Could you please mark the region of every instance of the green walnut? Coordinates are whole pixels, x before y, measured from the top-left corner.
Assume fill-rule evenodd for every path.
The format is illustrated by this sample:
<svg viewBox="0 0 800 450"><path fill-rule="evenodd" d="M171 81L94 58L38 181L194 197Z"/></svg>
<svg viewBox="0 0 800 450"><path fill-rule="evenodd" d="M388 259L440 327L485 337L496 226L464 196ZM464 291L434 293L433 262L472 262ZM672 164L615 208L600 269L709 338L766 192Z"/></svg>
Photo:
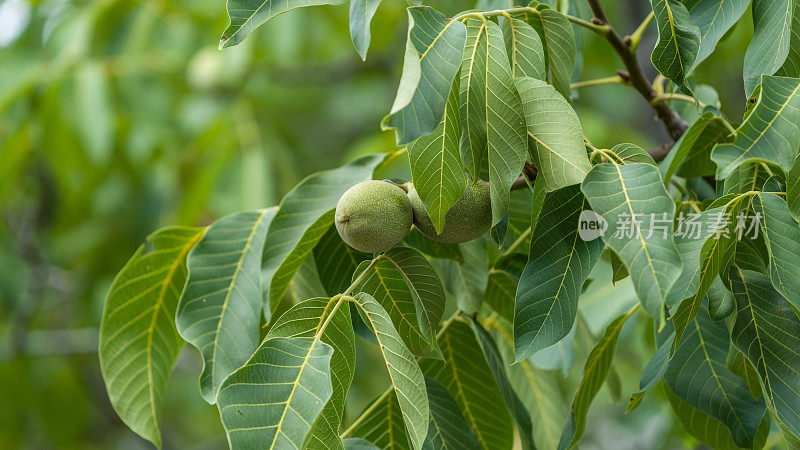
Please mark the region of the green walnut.
<svg viewBox="0 0 800 450"><path fill-rule="evenodd" d="M432 221L426 210L422 201L412 184L409 184L408 196L410 200L414 215L414 224L421 232L430 238L440 242L453 244L471 241L483 235L491 227L492 215L489 186L481 180L476 183L469 183L461 197L446 213L444 226L441 234L437 234Z"/></svg>
<svg viewBox="0 0 800 450"><path fill-rule="evenodd" d="M371 180L359 183L347 190L339 200L335 213L335 224L340 237L351 247L361 252L376 253L387 251L404 239L409 232L413 221L412 207L404 190L396 185L385 181Z"/></svg>

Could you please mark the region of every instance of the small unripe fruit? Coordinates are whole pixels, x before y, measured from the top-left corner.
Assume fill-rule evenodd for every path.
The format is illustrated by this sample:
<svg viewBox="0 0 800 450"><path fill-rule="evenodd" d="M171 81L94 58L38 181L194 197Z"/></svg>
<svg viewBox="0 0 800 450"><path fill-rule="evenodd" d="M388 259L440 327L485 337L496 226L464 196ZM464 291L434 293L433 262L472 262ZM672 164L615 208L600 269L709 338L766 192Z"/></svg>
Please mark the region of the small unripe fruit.
<svg viewBox="0 0 800 450"><path fill-rule="evenodd" d="M491 227L492 215L489 186L481 180L476 183L469 183L461 197L446 213L444 226L441 234L437 234L432 221L425 208L423 203L416 190L410 184L408 194L414 214L414 224L422 233L434 240L445 243L453 244L471 241L483 235Z"/></svg>
<svg viewBox="0 0 800 450"><path fill-rule="evenodd" d="M410 230L413 219L411 204L404 190L389 182L374 180L359 183L347 190L340 199L337 205L335 215L335 224L338 232L343 241L356 250L367 253L377 253L389 250L406 237Z"/></svg>

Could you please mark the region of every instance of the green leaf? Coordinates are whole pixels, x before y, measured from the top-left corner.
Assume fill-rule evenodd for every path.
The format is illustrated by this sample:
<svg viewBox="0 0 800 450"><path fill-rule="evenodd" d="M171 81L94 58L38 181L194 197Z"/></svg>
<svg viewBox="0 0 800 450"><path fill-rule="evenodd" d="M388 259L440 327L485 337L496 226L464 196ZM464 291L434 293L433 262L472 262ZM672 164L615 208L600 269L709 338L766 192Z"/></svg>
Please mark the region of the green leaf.
<svg viewBox="0 0 800 450"><path fill-rule="evenodd" d="M329 312L333 317L320 336L320 340L332 348L333 352L330 358L331 396L325 405L309 431L305 448L318 449L343 448L339 434L344 412L346 397L353 377L355 366L355 341L349 304L345 302L332 312L329 311L338 297L328 298L314 298L303 301L293 306L282 315L269 330L267 339L275 337L304 338L313 338L321 327Z"/></svg>
<svg viewBox="0 0 800 450"><path fill-rule="evenodd" d="M339 5L345 0L286 0L282 1L274 0L231 0L226 6L230 24L223 33L219 45L220 49L236 45L243 41L249 34L259 26L272 18L289 10L302 7L324 5Z"/></svg>
<svg viewBox="0 0 800 450"><path fill-rule="evenodd" d="M421 356L440 357L435 335L445 307L445 294L437 273L424 256L415 250L404 247L396 247L377 257L374 264L363 281L359 290L368 294L387 310L393 324L406 346L414 353Z"/></svg>
<svg viewBox="0 0 800 450"><path fill-rule="evenodd" d="M627 319L632 315L635 310L631 310L613 321L606 329L603 335L589 355L584 368L584 374L571 405L558 447L561 450L573 447L581 439L586 427L586 419L589 407L607 378L613 359L620 332Z"/></svg>
<svg viewBox="0 0 800 450"><path fill-rule="evenodd" d="M651 55L651 60L653 64L660 73L681 87L685 85L686 79L695 63L701 43L701 36L699 28L691 22L688 9L678 0L650 0L653 9L658 30L658 39Z"/></svg>
<svg viewBox="0 0 800 450"><path fill-rule="evenodd" d="M234 449L301 447L313 423L331 396L330 360L333 350L329 345L321 341L318 333L313 337L274 337L265 339L247 363L230 375L220 387L217 402L230 447Z"/></svg>
<svg viewBox="0 0 800 450"><path fill-rule="evenodd" d="M538 351L556 343L569 333L575 321L579 296L586 280L601 254L604 246L601 240L584 241L579 234L579 218L584 210L588 209L588 204L578 185L572 185L547 194L542 209L542 214L533 233L528 262L520 278L516 296L514 323L514 344L517 363Z"/></svg>
<svg viewBox="0 0 800 450"><path fill-rule="evenodd" d="M800 153L795 158L794 162L791 168L787 173L786 186L786 199L790 213L796 222L800 222Z"/></svg>
<svg viewBox="0 0 800 450"><path fill-rule="evenodd" d="M75 103L76 111L73 117L76 122L77 131L90 160L95 163L101 165L107 164L113 155L116 123L110 89L107 82L108 77L102 64L93 62L87 62L78 66L75 72Z"/></svg>
<svg viewBox="0 0 800 450"><path fill-rule="evenodd" d="M510 449L513 441L513 428L510 415L484 356L469 325L461 319L453 319L438 339L445 361L423 360L421 366L426 376L437 381L446 387L458 404L463 416L473 429L482 448L487 449Z"/></svg>
<svg viewBox="0 0 800 450"><path fill-rule="evenodd" d="M406 144L420 137L431 133L441 122L450 89L458 72L466 38L465 24L455 20L448 20L444 15L432 8L425 6L408 7L409 28L402 76L395 100L390 112L381 122L382 129L396 129L398 145Z"/></svg>
<svg viewBox="0 0 800 450"><path fill-rule="evenodd" d="M167 227L148 236L147 244L140 247L114 279L107 295L100 326L98 356L103 377L111 404L124 423L136 433L161 448L160 409L170 375L179 351L184 344L174 326L174 315L180 292L186 279L185 258L195 243L202 237L203 229L184 227Z"/></svg>
<svg viewBox="0 0 800 450"><path fill-rule="evenodd" d="M663 377L668 367L670 354L670 350L674 341L674 333L672 333L664 342L659 345L654 354L648 362L642 373L639 384L639 390L631 395L627 406L625 412L627 414L638 408L647 392L655 386Z"/></svg>
<svg viewBox="0 0 800 450"><path fill-rule="evenodd" d="M800 255L800 228L790 215L787 204L777 194L761 193L753 197L753 209L761 215L761 227L769 253L769 276L775 289L788 300L796 310L800 311L800 264L798 264L798 255Z"/></svg>
<svg viewBox="0 0 800 450"><path fill-rule="evenodd" d="M789 50L785 61L775 74L779 76L793 77L794 78L800 77L800 2L792 1L792 6L791 17Z"/></svg>
<svg viewBox="0 0 800 450"><path fill-rule="evenodd" d="M718 166L717 179L727 178L740 164L751 161L764 161L773 163L788 171L800 146L800 130L797 125L800 121L800 79L764 76L759 101L754 110L742 125L738 129L734 143L717 145L712 152L711 158Z"/></svg>
<svg viewBox="0 0 800 450"><path fill-rule="evenodd" d="M178 332L185 340L198 349L203 359L203 370L200 376L200 388L203 398L210 404L215 403L219 387L226 378L248 360L259 344L260 313L263 300L260 276L261 255L269 222L277 211L272 209L239 212L222 218L213 224L189 254L187 260L188 277L177 307L175 320Z"/></svg>
<svg viewBox="0 0 800 450"><path fill-rule="evenodd" d="M765 411L764 402L751 399L746 382L731 372L726 365L729 343L728 331L725 325L719 322L712 322L706 311L702 308L687 328L672 357L664 377L665 382L676 395L692 406L721 422L729 429L736 444L742 447L752 447L756 431Z"/></svg>
<svg viewBox="0 0 800 450"><path fill-rule="evenodd" d="M277 213L270 223L264 247L262 262L262 276L267 288L267 303L264 308L265 316L269 319L273 310L277 307L293 276L303 262L333 223L335 207L342 194L355 184L370 179L373 170L383 159L383 155L370 155L356 160L339 168L313 174L303 180L288 193L281 202Z"/></svg>
<svg viewBox="0 0 800 450"><path fill-rule="evenodd" d="M686 4L692 24L698 26L700 33L700 44L697 56L690 72L709 56L728 31L732 29L746 11L750 1L746 0L688 0L683 2Z"/></svg>
<svg viewBox="0 0 800 450"><path fill-rule="evenodd" d="M404 425L402 412L394 389L389 389L369 405L356 422L347 430L343 433L343 437L356 436L372 443L378 448L386 450L408 450L410 447ZM344 439L345 444L353 439Z"/></svg>
<svg viewBox="0 0 800 450"><path fill-rule="evenodd" d="M608 260L612 268L612 284L617 285L615 284L623 280L629 276L628 271L624 264L617 254L609 248L605 248L601 256Z"/></svg>
<svg viewBox="0 0 800 450"><path fill-rule="evenodd" d="M592 168L586 153L581 125L577 115L567 101L555 91L553 87L543 81L530 78L517 78L516 85L522 99L530 146L530 151L538 170L537 177L543 177L545 190L552 191L567 186L580 183Z"/></svg>
<svg viewBox="0 0 800 450"><path fill-rule="evenodd" d="M533 425L533 437L536 447L544 449L557 447L560 437L561 428L566 415L566 402L561 391L558 378L553 371L545 371L537 368L528 359L507 368L509 380L525 405L528 409Z"/></svg>
<svg viewBox="0 0 800 450"><path fill-rule="evenodd" d="M433 258L447 259L459 262L463 262L464 259L457 244L447 244L432 240L423 234L418 229L413 228L403 242L403 244L415 249Z"/></svg>
<svg viewBox="0 0 800 450"><path fill-rule="evenodd" d="M485 292L488 281L488 258L485 241L481 238L476 240L459 244L459 248L464 257L464 262L455 265L455 270L451 270L451 278L456 279L450 288L456 295L457 304L460 310L467 314L473 314L479 312L485 296Z"/></svg>
<svg viewBox="0 0 800 450"><path fill-rule="evenodd" d="M719 450L741 450L739 446L735 444L728 428L716 419L690 405L681 399L666 386L664 392L680 422L690 434L712 448ZM757 431L756 442L753 448L762 449L769 433L771 422L769 415L765 415Z"/></svg>
<svg viewBox="0 0 800 450"><path fill-rule="evenodd" d="M535 449L531 419L529 413L510 383L506 373L506 366L492 337L478 322L473 320L469 323L473 330L476 339L481 349L499 389L506 405L511 413L517 428L521 443L522 449Z"/></svg>
<svg viewBox="0 0 800 450"><path fill-rule="evenodd" d="M356 250L344 243L334 226L331 226L313 249L314 259L320 279L328 295L335 295L343 292L351 284L353 275L360 262L370 259L370 255Z"/></svg>
<svg viewBox="0 0 800 450"><path fill-rule="evenodd" d="M370 23L381 1L382 0L350 0L349 20L350 32L352 41L361 59L365 61L371 38L370 29Z"/></svg>
<svg viewBox="0 0 800 450"><path fill-rule="evenodd" d="M797 387L800 383L800 374L796 369L800 364L800 320L787 302L775 290L766 276L755 272L746 271L733 267L730 272L731 289L737 304L737 315L731 334L734 345L739 349L756 368L760 376L766 404L777 418L785 432L789 434L786 440L800 436L800 396L797 391Z"/></svg>
<svg viewBox="0 0 800 450"><path fill-rule="evenodd" d="M546 80L545 55L541 39L536 31L524 21L516 18L503 21L501 28L505 38L506 50L509 57L513 77L530 77L542 80Z"/></svg>
<svg viewBox="0 0 800 450"><path fill-rule="evenodd" d="M293 303L297 303L304 300L317 297L324 297L328 295L327 291L320 280L314 258L306 258L293 278L290 287L290 291L292 292L294 299Z"/></svg>
<svg viewBox="0 0 800 450"><path fill-rule="evenodd" d="M762 81L762 75L773 75L782 67L788 55L791 38L792 14L792 6L793 0L753 0L752 8L753 14L754 34L745 54L743 76L745 88L745 94L749 97Z"/></svg>
<svg viewBox="0 0 800 450"><path fill-rule="evenodd" d="M677 239L676 243L680 243L681 255L684 261L684 269L668 299L667 305L670 309L676 336L675 344L680 343L684 332L699 311L703 299L718 276L728 264L732 263L736 246L736 235L730 231L736 224L736 218L745 206L746 201L739 197L726 203L724 207L715 207L714 203L695 220L704 231L699 237L689 233ZM730 215L732 221L725 227L724 223L726 213ZM726 238L724 231L717 235L714 228L731 232ZM685 224L681 229L690 230L690 226ZM718 201L725 201L726 196Z"/></svg>
<svg viewBox="0 0 800 450"><path fill-rule="evenodd" d="M657 165L653 158L647 152L637 145L629 143L622 143L614 146L610 151L614 153L627 163L636 162L649 164L657 167Z"/></svg>
<svg viewBox="0 0 800 450"><path fill-rule="evenodd" d="M438 234L444 229L446 213L460 198L465 191L467 179L461 165L459 150L459 142L462 132L459 110L459 98L458 79L456 79L447 101L442 121L432 134L418 138L409 145L408 150L413 184L423 203Z"/></svg>
<svg viewBox="0 0 800 450"><path fill-rule="evenodd" d="M714 281L707 294L708 312L711 319L715 321L723 320L732 314L735 309L735 302L732 293L727 290L720 277L718 276Z"/></svg>
<svg viewBox="0 0 800 450"><path fill-rule="evenodd" d="M525 124L519 96L515 88L500 27L493 22L471 16L466 22L467 38L462 63L460 83L460 105L463 133L461 141L461 158L475 181L479 178L488 164L492 212L492 226L498 224L506 214L510 200L510 187L519 175L527 157L527 143L525 135Z"/></svg>
<svg viewBox="0 0 800 450"><path fill-rule="evenodd" d="M486 303L496 312L502 317L510 322L513 321L515 298L516 291L518 283L518 279L506 271L492 268L489 272L489 277L484 298Z"/></svg>
<svg viewBox="0 0 800 450"><path fill-rule="evenodd" d="M675 173L684 178L692 178L715 174L716 166L710 158L712 149L719 143L730 143L734 141L735 131L725 119L707 111L696 121L690 127L682 137L667 171L663 177L666 185Z"/></svg>
<svg viewBox="0 0 800 450"><path fill-rule="evenodd" d="M515 190L511 192L510 203L508 215L508 225L505 237L501 248L506 249L510 249L513 245L516 249L515 252L523 253L527 251L530 240L532 212L534 207L533 192L528 188Z"/></svg>
<svg viewBox="0 0 800 450"><path fill-rule="evenodd" d="M429 405L425 388L425 383L422 372L413 356L401 339L394 327L388 313L377 301L368 294L361 292L356 295L356 303L363 312L362 316L376 335L384 359L401 409L404 422L414 448L420 449L427 435L429 423Z"/></svg>
<svg viewBox="0 0 800 450"><path fill-rule="evenodd" d="M459 411L458 405L445 387L435 380L426 378L427 393L429 398L431 415L428 435L423 446L424 449L480 449L476 436Z"/></svg>
<svg viewBox="0 0 800 450"><path fill-rule="evenodd" d="M602 215L609 224L609 228L616 225L617 231L608 230L603 237L605 243L618 254L628 269L638 296L648 314L664 322L664 305L668 292L680 275L682 264L673 239L673 229L672 218L676 207L664 187L657 168L651 165L638 163L622 165L603 163L594 167L583 182L582 189L594 211Z"/></svg>
<svg viewBox="0 0 800 450"><path fill-rule="evenodd" d="M740 194L756 190L766 182L769 176L764 164L755 162L745 163L734 169L730 176L725 179L723 186L723 195L734 194Z"/></svg>
<svg viewBox="0 0 800 450"><path fill-rule="evenodd" d="M368 441L360 438L349 438L342 441L345 449L350 450L378 450L379 448Z"/></svg>
<svg viewBox="0 0 800 450"><path fill-rule="evenodd" d="M546 67L549 74L549 80L555 88L565 99L569 99L571 95L570 83L577 59L577 50L575 34L572 26L563 14L550 8L545 4L532 1L531 6L535 7L536 11L528 12L524 14L526 20L538 33L542 42L544 50Z"/></svg>

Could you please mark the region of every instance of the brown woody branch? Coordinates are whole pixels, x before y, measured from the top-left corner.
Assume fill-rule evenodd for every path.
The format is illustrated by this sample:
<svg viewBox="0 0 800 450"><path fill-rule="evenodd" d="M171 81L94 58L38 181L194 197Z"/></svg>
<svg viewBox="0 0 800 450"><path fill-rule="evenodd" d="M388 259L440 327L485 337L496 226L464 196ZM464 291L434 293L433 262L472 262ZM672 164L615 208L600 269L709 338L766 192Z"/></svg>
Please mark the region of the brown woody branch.
<svg viewBox="0 0 800 450"><path fill-rule="evenodd" d="M618 74L637 90L654 109L659 119L664 125L667 131L674 141L681 137L688 127L687 123L664 101L655 101L657 94L650 83L646 78L636 57L635 49L631 49L631 38L623 39L609 22L599 0L587 0L594 15L592 22L598 25L604 25L608 27L605 37L615 51L620 57L627 70L626 72L619 71ZM662 159L667 154L659 155Z"/></svg>

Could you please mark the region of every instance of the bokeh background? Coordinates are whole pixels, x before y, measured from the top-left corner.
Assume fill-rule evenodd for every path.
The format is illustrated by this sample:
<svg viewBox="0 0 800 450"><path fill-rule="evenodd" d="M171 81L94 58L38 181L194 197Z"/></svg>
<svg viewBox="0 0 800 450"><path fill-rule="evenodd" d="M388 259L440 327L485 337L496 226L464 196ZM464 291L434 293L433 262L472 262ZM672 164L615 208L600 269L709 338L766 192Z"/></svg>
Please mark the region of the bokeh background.
<svg viewBox="0 0 800 450"><path fill-rule="evenodd" d="M115 274L149 233L167 224L205 225L230 212L273 205L297 182L310 173L340 165L358 155L395 150L393 134L380 131L379 121L390 108L401 72L407 22L403 2L385 1L372 23L372 43L366 63L361 61L349 40L347 4L294 10L268 22L237 47L218 52L217 39L228 23L223 0L0 0L0 389L0 447L32 449L136 449L150 446L124 427L108 403L96 355L98 325L107 288ZM619 386L603 390L590 415L589 429L581 448L682 448L696 445L681 428L659 389L648 395L640 409L625 418L622 413L628 393L637 389L639 374L652 351L645 329L631 329L615 363ZM575 103L587 136L599 147L629 141L648 149L668 140L644 101L631 89L617 84L581 89ZM215 449L227 446L215 407L203 403L196 384L201 363L194 349L186 347L178 362L163 413L165 449ZM741 78L744 51L753 31L749 12L717 52L700 67L696 82L713 84L720 94L722 111L734 122L740 122L745 103ZM581 338L575 338L575 362L564 387L565 406L570 399L593 338L602 331L604 312L627 300L623 291L598 291L587 301L597 312ZM360 343L355 383L350 393L346 423L388 385L371 346ZM604 41L580 31L582 53L575 79L606 77L622 66ZM609 16L621 33L631 32L648 13L648 0L606 1ZM428 3L449 15L476 5L470 0L435 0ZM648 59L655 38L652 26L639 53L650 77L655 73Z"/></svg>

